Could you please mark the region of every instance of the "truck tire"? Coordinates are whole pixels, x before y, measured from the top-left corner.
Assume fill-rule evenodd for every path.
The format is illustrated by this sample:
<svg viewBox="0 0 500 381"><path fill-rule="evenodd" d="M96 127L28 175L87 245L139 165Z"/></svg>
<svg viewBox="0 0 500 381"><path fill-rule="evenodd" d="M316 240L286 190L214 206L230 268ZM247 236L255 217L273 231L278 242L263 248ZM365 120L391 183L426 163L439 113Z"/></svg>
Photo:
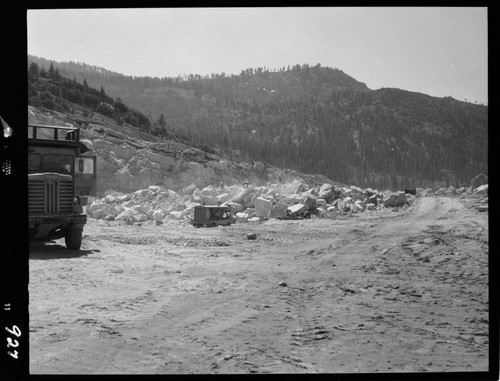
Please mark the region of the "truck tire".
<svg viewBox="0 0 500 381"><path fill-rule="evenodd" d="M65 238L65 242L67 249L74 250L79 250L81 246L82 240L82 238L83 226L79 225L70 225L66 233Z"/></svg>

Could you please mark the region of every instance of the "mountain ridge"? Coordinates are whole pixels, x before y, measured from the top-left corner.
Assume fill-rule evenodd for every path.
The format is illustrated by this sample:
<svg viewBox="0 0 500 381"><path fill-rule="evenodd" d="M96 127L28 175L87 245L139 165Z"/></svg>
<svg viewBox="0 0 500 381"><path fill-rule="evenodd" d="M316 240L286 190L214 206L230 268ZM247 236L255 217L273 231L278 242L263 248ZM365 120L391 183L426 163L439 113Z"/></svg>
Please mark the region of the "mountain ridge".
<svg viewBox="0 0 500 381"><path fill-rule="evenodd" d="M479 173L487 173L487 154L484 147L487 143L488 107L455 100L450 97L438 98L425 94L394 88L370 89L338 69L317 66L297 65L273 71L261 68L244 70L238 75L213 74L205 77L194 75L172 78L128 77L85 65L79 75L95 87L104 86L107 93L138 109L153 121L163 117L169 129L199 144L211 147L231 159L235 158L235 152L240 152L244 161L261 160L273 165L309 173L319 173L342 182L377 187L423 186L432 182L450 183L454 185L464 184ZM76 65L53 63L63 74L63 67ZM129 85L120 87L120 79Z"/></svg>

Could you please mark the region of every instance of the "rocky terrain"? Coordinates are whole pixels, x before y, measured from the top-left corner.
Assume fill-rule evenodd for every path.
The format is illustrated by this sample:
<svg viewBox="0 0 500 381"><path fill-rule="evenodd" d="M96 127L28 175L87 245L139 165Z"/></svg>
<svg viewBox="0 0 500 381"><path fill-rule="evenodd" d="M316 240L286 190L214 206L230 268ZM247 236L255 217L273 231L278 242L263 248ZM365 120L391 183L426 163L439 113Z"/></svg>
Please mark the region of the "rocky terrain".
<svg viewBox="0 0 500 381"><path fill-rule="evenodd" d="M86 209L89 216L96 219L124 221L130 224L152 220L159 224L166 219L192 219L194 207L198 205L210 205L229 206L239 223L263 221L269 219L288 219L309 218L313 216L328 218L334 218L361 213L367 210L377 210L383 208L392 208L396 211L412 205L416 196L403 192L380 192L371 188L363 189L355 186L345 187L336 187L330 183L325 183L320 186L314 186L297 180L287 184L270 184L261 186L247 185L232 185L226 188L223 184L218 187L208 186L200 190L194 183L177 192L160 186L153 186L127 194L109 192L105 197L93 201ZM478 206L483 211L488 211L487 200L488 184L476 188L464 187L457 189L453 187L436 189L414 189L420 195L473 196L484 197L482 205Z"/></svg>
<svg viewBox="0 0 500 381"><path fill-rule="evenodd" d="M247 183L260 184L266 181L291 181L295 179L306 179L310 182L327 181L323 175L307 175L291 170L274 168L262 162L247 163L230 161L222 157L195 147L180 137L172 133L170 138L160 138L140 131L126 124L119 126L112 119L97 113L89 116L87 109L75 107L75 111L71 114L28 106L28 123L80 127L81 140L97 157L98 194L102 197L107 190L127 192L143 189L153 185L159 185L168 189L179 190L194 183L199 189L211 185L218 185L222 182L227 185Z"/></svg>

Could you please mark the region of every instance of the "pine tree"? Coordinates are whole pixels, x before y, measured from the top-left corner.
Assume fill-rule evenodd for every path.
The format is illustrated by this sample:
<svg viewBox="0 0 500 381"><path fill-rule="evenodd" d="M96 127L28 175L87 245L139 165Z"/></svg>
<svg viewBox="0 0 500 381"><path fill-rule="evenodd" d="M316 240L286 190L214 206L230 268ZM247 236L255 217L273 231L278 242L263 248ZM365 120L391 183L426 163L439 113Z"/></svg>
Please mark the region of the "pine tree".
<svg viewBox="0 0 500 381"><path fill-rule="evenodd" d="M165 128L166 124L163 114L161 114L159 118L159 119L158 123L161 128Z"/></svg>
<svg viewBox="0 0 500 381"><path fill-rule="evenodd" d="M28 73L28 76L29 80L33 81L37 81L39 77L39 65L33 62L30 65Z"/></svg>
<svg viewBox="0 0 500 381"><path fill-rule="evenodd" d="M56 75L55 72L53 65L53 64L51 61L48 73L50 78L54 79Z"/></svg>

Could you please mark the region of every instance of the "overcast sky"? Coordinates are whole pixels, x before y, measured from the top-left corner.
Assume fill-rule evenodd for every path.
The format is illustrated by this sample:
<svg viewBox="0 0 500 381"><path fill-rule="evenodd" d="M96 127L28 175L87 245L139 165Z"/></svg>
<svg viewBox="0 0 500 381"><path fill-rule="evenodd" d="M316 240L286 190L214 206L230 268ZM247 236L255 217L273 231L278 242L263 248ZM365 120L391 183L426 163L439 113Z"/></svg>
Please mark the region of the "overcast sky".
<svg viewBox="0 0 500 381"><path fill-rule="evenodd" d="M28 10L28 54L58 61L74 61L102 67L125 75L163 77L187 74L208 74L215 73L238 74L244 69L262 67L277 69L298 64L322 65L337 68L373 89L384 87L395 87L440 97L451 96L457 99L488 104L488 77L487 8L433 7L375 7L327 7L289 8L177 8Z"/></svg>

